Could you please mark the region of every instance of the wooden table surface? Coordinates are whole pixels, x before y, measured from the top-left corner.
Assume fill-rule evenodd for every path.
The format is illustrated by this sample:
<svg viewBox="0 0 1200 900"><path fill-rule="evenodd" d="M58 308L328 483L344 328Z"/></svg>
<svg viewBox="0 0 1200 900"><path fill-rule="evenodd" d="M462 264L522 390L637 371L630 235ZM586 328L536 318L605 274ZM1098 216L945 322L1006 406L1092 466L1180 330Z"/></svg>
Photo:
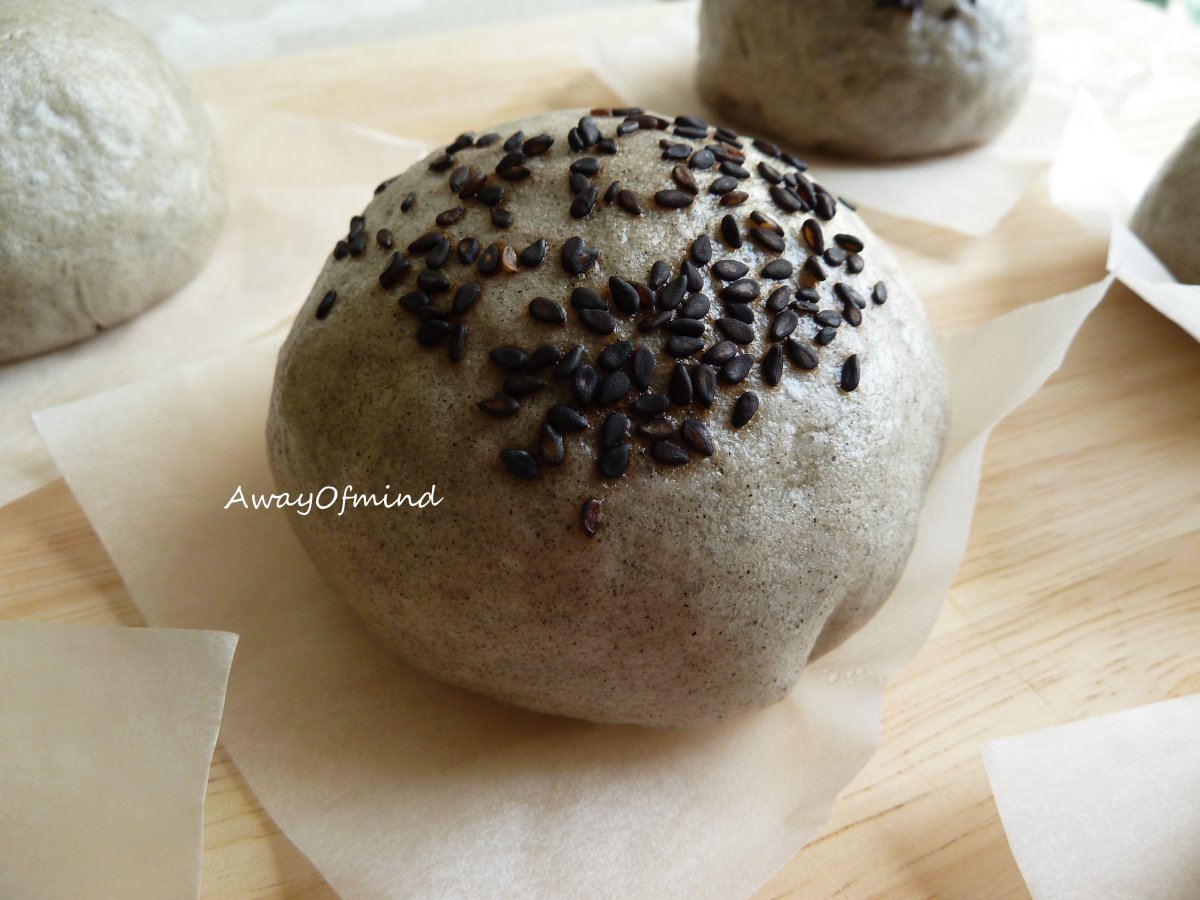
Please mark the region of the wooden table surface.
<svg viewBox="0 0 1200 900"><path fill-rule="evenodd" d="M967 553L931 640L885 694L881 747L840 798L825 829L760 891L759 898L1027 896L1000 824L978 750L989 739L1200 691L1200 345L1118 285L1085 325L1059 374L996 430L986 453L980 495ZM204 98L226 105L279 109L439 141L520 115L555 107L605 105L617 100L582 64L576 38L590 29L638 28L666 12L651 6L407 40L202 74L195 79ZM938 329L975 325L1012 308L1096 281L1102 276L1106 245L1049 205L1040 183L990 237L981 240L868 213L922 289ZM0 510L0 617L69 622L144 624L70 490L60 481ZM220 745L212 768L205 813L204 897L333 897L333 892L266 814ZM1143 147L1166 148L1199 112L1191 99L1177 97L1155 105L1135 124Z"/></svg>

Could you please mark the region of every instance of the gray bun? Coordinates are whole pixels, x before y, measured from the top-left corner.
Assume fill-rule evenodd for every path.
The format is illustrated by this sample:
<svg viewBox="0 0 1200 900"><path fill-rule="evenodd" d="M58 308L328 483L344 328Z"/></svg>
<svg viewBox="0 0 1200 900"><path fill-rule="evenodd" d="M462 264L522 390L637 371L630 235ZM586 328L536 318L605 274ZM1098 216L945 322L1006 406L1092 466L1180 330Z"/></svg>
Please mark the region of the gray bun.
<svg viewBox="0 0 1200 900"><path fill-rule="evenodd" d="M1194 126L1182 143L1164 163L1145 192L1131 221L1131 228L1181 283L1200 284L1200 123Z"/></svg>
<svg viewBox="0 0 1200 900"><path fill-rule="evenodd" d="M75 0L10 0L0 5L0 227L0 361L24 357L76 342L133 316L179 289L199 271L215 244L225 207L223 179L215 137L203 110L183 79L139 32L103 10Z"/></svg>
<svg viewBox="0 0 1200 900"><path fill-rule="evenodd" d="M761 129L792 146L869 159L900 159L939 154L989 141L1010 121L1026 91L1032 73L1032 33L1024 0L892 0L701 0L698 84L705 101L740 125Z"/></svg>
<svg viewBox="0 0 1200 900"><path fill-rule="evenodd" d="M330 484L419 495L435 483L442 504L428 509L362 508L290 515L297 533L319 568L380 639L414 665L449 682L533 709L605 722L694 727L765 706L785 696L817 645L829 650L862 625L888 596L909 554L924 492L941 450L948 406L947 382L921 302L886 247L858 217L767 143L635 112L585 117L576 109L498 126L495 137L466 137L383 185L328 260L280 353L267 430L270 460L279 491L300 495ZM583 347L587 365L626 339L655 359L649 392L636 388L638 369L629 359L617 371L636 385L617 402L586 401L587 378L558 379L556 365L519 373L543 382L510 417L488 415L477 402L524 386L490 358L493 348ZM712 309L695 302L704 350L685 359L692 401L674 377L670 326L646 330L662 307L703 293ZM754 320L737 351L753 364L740 383L732 365L705 407L700 362L740 313ZM631 419L627 467L601 446L608 417L621 410ZM549 150L501 165L508 137L519 131L531 151L553 138ZM572 306L572 298L607 306L614 334L598 335L585 323L608 325ZM642 432L660 415L637 410L667 402L667 445ZM538 297L566 311L562 325L538 321L529 310ZM466 312L452 312L452 297L473 282L482 292ZM517 266L491 268L491 246L515 249ZM556 466L556 439L541 432L548 418L559 423L566 458ZM459 242L474 239L484 251L468 266L457 257ZM773 338L796 314L795 345ZM661 259L670 279L653 291L651 270ZM493 224L497 187L511 225ZM522 253L542 238L549 243L544 259ZM783 356L779 382L771 375L768 354ZM462 354L452 360L458 326L466 327ZM500 455L505 449L530 452L513 459L516 475ZM750 392L761 402L747 424L735 427L751 406ZM573 237L599 254L572 255ZM579 431L556 404L579 411ZM601 502L599 526L582 512ZM697 424L702 422L712 439L709 457ZM571 165L585 174L569 191ZM743 308L735 305L742 290L755 294ZM766 307L791 303L777 318ZM813 343L823 327L834 340Z"/></svg>

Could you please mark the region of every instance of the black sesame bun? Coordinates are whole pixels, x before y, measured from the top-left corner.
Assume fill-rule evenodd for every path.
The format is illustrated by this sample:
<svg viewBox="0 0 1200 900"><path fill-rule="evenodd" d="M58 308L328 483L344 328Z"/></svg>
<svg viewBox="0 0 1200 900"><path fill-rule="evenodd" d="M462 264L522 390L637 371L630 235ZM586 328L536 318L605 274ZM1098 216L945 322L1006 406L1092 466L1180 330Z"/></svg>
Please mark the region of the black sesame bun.
<svg viewBox="0 0 1200 900"><path fill-rule="evenodd" d="M863 158L899 159L938 154L990 140L1010 121L1027 89L1032 71L1032 33L1024 0L701 0L698 85L704 100L738 123L765 130L791 145Z"/></svg>
<svg viewBox="0 0 1200 900"><path fill-rule="evenodd" d="M0 10L0 363L74 343L130 318L179 289L200 270L215 245L225 210L224 184L217 142L203 109L182 78L143 35L108 12L78 0L4 0Z"/></svg>
<svg viewBox="0 0 1200 900"><path fill-rule="evenodd" d="M865 622L889 594L910 552L923 493L941 451L948 404L947 382L921 303L888 251L855 214L776 148L685 117L673 121L635 110L559 111L461 137L381 187L330 257L280 354L268 425L270 459L280 491L303 494L331 484L418 494L436 483L440 505L422 510L367 508L292 516L293 525L318 566L382 641L413 664L452 683L534 709L600 721L694 727L782 699L816 647L830 649Z"/></svg>
<svg viewBox="0 0 1200 900"><path fill-rule="evenodd" d="M1200 284L1200 143L1200 123L1197 123L1175 151L1164 163L1143 196L1131 222L1131 228L1180 282L1188 284Z"/></svg>

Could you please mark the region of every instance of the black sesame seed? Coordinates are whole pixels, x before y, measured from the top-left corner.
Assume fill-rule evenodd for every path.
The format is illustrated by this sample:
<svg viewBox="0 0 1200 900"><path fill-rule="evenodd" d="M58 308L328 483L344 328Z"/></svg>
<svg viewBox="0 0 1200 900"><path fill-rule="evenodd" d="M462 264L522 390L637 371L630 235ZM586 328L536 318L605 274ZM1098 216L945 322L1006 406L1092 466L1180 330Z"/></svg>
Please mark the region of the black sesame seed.
<svg viewBox="0 0 1200 900"><path fill-rule="evenodd" d="M768 312L777 313L787 307L790 301L790 293L788 288L784 287L780 287L773 291L769 296L765 303L765 307Z"/></svg>
<svg viewBox="0 0 1200 900"><path fill-rule="evenodd" d="M526 268L535 268L541 264L547 254L549 243L543 238L538 240L524 248L519 255L519 261L521 265Z"/></svg>
<svg viewBox="0 0 1200 900"><path fill-rule="evenodd" d="M451 250L451 243L447 240L443 239L440 243L431 250L426 256L425 260L427 268L433 270L440 269L448 261Z"/></svg>
<svg viewBox="0 0 1200 900"><path fill-rule="evenodd" d="M431 302L428 296L423 291L413 291L400 298L399 302L401 306L410 312L415 313L420 309L426 306Z"/></svg>
<svg viewBox="0 0 1200 900"><path fill-rule="evenodd" d="M543 464L554 467L561 465L565 458L565 448L562 437L550 424L543 424L539 434L538 446L539 456Z"/></svg>
<svg viewBox="0 0 1200 900"><path fill-rule="evenodd" d="M747 391L738 397L734 407L731 422L734 428L742 428L752 420L760 405L759 396L754 391Z"/></svg>
<svg viewBox="0 0 1200 900"><path fill-rule="evenodd" d="M814 338L814 343L820 346L826 346L832 342L836 337L837 333L837 329L830 326L825 326L818 331Z"/></svg>
<svg viewBox="0 0 1200 900"><path fill-rule="evenodd" d="M882 281L876 283L872 290L872 299L874 303L881 305L887 302L888 294L886 285Z"/></svg>
<svg viewBox="0 0 1200 900"><path fill-rule="evenodd" d="M546 344L538 347L530 354L524 369L529 372L538 371L556 364L562 356L562 349L558 345Z"/></svg>
<svg viewBox="0 0 1200 900"><path fill-rule="evenodd" d="M525 138L523 131L517 131L504 141L503 148L505 151L510 152L517 150L522 144Z"/></svg>
<svg viewBox="0 0 1200 900"><path fill-rule="evenodd" d="M600 255L599 248L586 246L580 236L572 236L564 242L561 252L561 260L564 270L571 275L581 275L596 262Z"/></svg>
<svg viewBox="0 0 1200 900"><path fill-rule="evenodd" d="M562 380L571 377L579 367L583 354L583 347L580 345L575 345L566 352L557 366L554 373L555 379Z"/></svg>
<svg viewBox="0 0 1200 900"><path fill-rule="evenodd" d="M315 314L317 320L324 320L329 314L336 302L337 294L335 290L330 290L323 296L316 309Z"/></svg>
<svg viewBox="0 0 1200 900"><path fill-rule="evenodd" d="M554 138L550 134L543 133L530 138L523 143L521 148L524 153L531 156L541 155L550 149L554 142Z"/></svg>
<svg viewBox="0 0 1200 900"><path fill-rule="evenodd" d="M583 431L589 427L587 419L575 408L561 404L551 406L547 413L547 419L559 432L568 433Z"/></svg>
<svg viewBox="0 0 1200 900"><path fill-rule="evenodd" d="M511 226L513 219L511 212L501 207L497 206L490 209L490 218L493 225L499 229L506 229Z"/></svg>
<svg viewBox="0 0 1200 900"><path fill-rule="evenodd" d="M717 367L707 364L701 364L692 374L692 378L695 398L698 403L704 407L711 407L715 400L717 387Z"/></svg>
<svg viewBox="0 0 1200 900"><path fill-rule="evenodd" d="M602 477L610 479L620 477L627 469L630 461L632 448L629 442L621 442L604 451L598 460L597 467Z"/></svg>
<svg viewBox="0 0 1200 900"><path fill-rule="evenodd" d="M773 185L781 183L783 177L780 172L764 160L758 164L757 169L761 177Z"/></svg>
<svg viewBox="0 0 1200 900"><path fill-rule="evenodd" d="M613 301L620 310L628 315L635 315L640 309L641 303L640 298L635 288L629 283L615 276L610 276L609 281L609 288Z"/></svg>
<svg viewBox="0 0 1200 900"><path fill-rule="evenodd" d="M742 238L737 221L732 214L727 214L721 219L720 228L722 238L728 246L734 249L739 249L742 245Z"/></svg>
<svg viewBox="0 0 1200 900"><path fill-rule="evenodd" d="M454 165L454 159L451 154L443 153L432 160L428 167L430 171L440 173L448 170Z"/></svg>
<svg viewBox="0 0 1200 900"><path fill-rule="evenodd" d="M608 304L599 294L590 288L582 287L573 288L570 298L571 306L578 310L608 310Z"/></svg>
<svg viewBox="0 0 1200 900"><path fill-rule="evenodd" d="M692 450L704 457L711 457L713 453L713 444L711 434L707 426L701 421L697 419L686 419L682 425L681 434L684 441Z"/></svg>
<svg viewBox="0 0 1200 900"><path fill-rule="evenodd" d="M648 392L634 399L630 406L632 411L641 415L659 415L667 410L670 404L668 397L662 394L652 392Z"/></svg>
<svg viewBox="0 0 1200 900"><path fill-rule="evenodd" d="M479 401L477 407L487 414L498 417L505 417L513 415L521 408L518 401L505 395L497 394L492 397Z"/></svg>
<svg viewBox="0 0 1200 900"><path fill-rule="evenodd" d="M383 288L388 289L398 284L411 268L411 262L399 252L394 252L387 265L379 277L379 283Z"/></svg>
<svg viewBox="0 0 1200 900"><path fill-rule="evenodd" d="M584 142L584 146L591 146L601 139L600 133L597 124L593 118L589 116L581 117L577 125L577 129Z"/></svg>
<svg viewBox="0 0 1200 900"><path fill-rule="evenodd" d="M792 213L806 211L809 207L794 190L777 183L770 188L770 195L776 204L786 212Z"/></svg>
<svg viewBox="0 0 1200 900"><path fill-rule="evenodd" d="M842 315L845 321L851 326L856 328L862 324L862 311L853 303L847 301L844 306Z"/></svg>
<svg viewBox="0 0 1200 900"><path fill-rule="evenodd" d="M811 370L817 368L819 361L816 353L812 348L794 338L789 338L784 345L789 357L796 366L805 370Z"/></svg>
<svg viewBox="0 0 1200 900"><path fill-rule="evenodd" d="M832 219L836 212L836 200L828 192L818 189L816 192L816 201L814 205L814 211L818 217L823 220L828 221Z"/></svg>
<svg viewBox="0 0 1200 900"><path fill-rule="evenodd" d="M786 280L792 275L793 271L792 263L786 259L782 258L778 258L771 261L763 268L761 273L763 277L773 280Z"/></svg>
<svg viewBox="0 0 1200 900"><path fill-rule="evenodd" d="M745 191L735 190L722 195L719 201L719 205L723 207L731 207L739 205L747 200L749 196Z"/></svg>
<svg viewBox="0 0 1200 900"><path fill-rule="evenodd" d="M712 273L719 278L726 281L735 281L744 277L748 274L749 268L746 264L738 260L732 259L723 259L716 262L712 267Z"/></svg>
<svg viewBox="0 0 1200 900"><path fill-rule="evenodd" d="M835 235L833 239L835 243L849 253L860 253L864 248L864 244L862 240L854 235L840 233Z"/></svg>
<svg viewBox="0 0 1200 900"><path fill-rule="evenodd" d="M596 147L597 151L604 155L614 155L617 151L616 141L611 138L603 138L597 142Z"/></svg>
<svg viewBox="0 0 1200 900"><path fill-rule="evenodd" d="M849 273L853 274L857 274L861 272L865 265L863 258L859 255L855 253L851 253L846 260L846 268Z"/></svg>
<svg viewBox="0 0 1200 900"><path fill-rule="evenodd" d="M626 119L617 126L616 131L616 135L623 137L633 133L640 129L640 123L635 119Z"/></svg>
<svg viewBox="0 0 1200 900"><path fill-rule="evenodd" d="M474 145L478 148L485 148L494 144L500 139L500 135L495 132L489 132L477 138Z"/></svg>
<svg viewBox="0 0 1200 900"><path fill-rule="evenodd" d="M689 145L682 143L665 142L663 150L662 158L668 160L682 160L686 159L691 155L692 149Z"/></svg>
<svg viewBox="0 0 1200 900"><path fill-rule="evenodd" d="M778 385L782 379L784 350L782 344L775 344L767 351L762 360L761 365L763 381L767 384L773 386Z"/></svg>
<svg viewBox="0 0 1200 900"><path fill-rule="evenodd" d="M770 339L774 341L780 341L790 336L798 328L799 318L796 312L790 309L784 309L772 322L769 332Z"/></svg>
<svg viewBox="0 0 1200 900"><path fill-rule="evenodd" d="M585 407L590 404L595 395L599 382L599 377L593 366L582 362L573 374L572 391L577 404L581 407Z"/></svg>
<svg viewBox="0 0 1200 900"><path fill-rule="evenodd" d="M481 294L482 286L477 282L469 282L462 285L456 290L452 304L451 311L456 315L462 315L475 303Z"/></svg>
<svg viewBox="0 0 1200 900"><path fill-rule="evenodd" d="M745 379L753 367L754 359L750 354L741 354L726 362L720 369L720 378L730 384L737 384Z"/></svg>
<svg viewBox="0 0 1200 900"><path fill-rule="evenodd" d="M571 173L568 178L568 190L573 196L578 195L587 190L592 185L587 176L579 173Z"/></svg>
<svg viewBox="0 0 1200 900"><path fill-rule="evenodd" d="M712 151L705 149L701 149L692 154L689 162L689 166L694 169L701 170L708 170L716 163L716 159Z"/></svg>
<svg viewBox="0 0 1200 900"><path fill-rule="evenodd" d="M417 277L417 284L419 288L427 294L434 294L443 292L449 289L451 284L446 275L438 271L426 271L420 273Z"/></svg>
<svg viewBox="0 0 1200 900"><path fill-rule="evenodd" d="M632 371L634 384L639 388L644 390L649 387L654 375L656 361L653 353L649 348L639 347L633 355Z"/></svg>
<svg viewBox="0 0 1200 900"><path fill-rule="evenodd" d="M614 371L623 367L633 349L632 341L620 341L607 345L597 358L598 367L607 371Z"/></svg>
<svg viewBox="0 0 1200 900"><path fill-rule="evenodd" d="M594 157L588 156L579 158L572 162L569 168L570 172L582 174L586 176L593 176L599 173L601 168L600 161Z"/></svg>
<svg viewBox="0 0 1200 900"><path fill-rule="evenodd" d="M802 301L808 304L817 304L820 300L820 295L813 287L799 289L796 295L798 300ZM812 312L816 312L815 308Z"/></svg>
<svg viewBox="0 0 1200 900"><path fill-rule="evenodd" d="M376 241L379 246L384 249L391 249L394 242L393 234L389 229L383 228L377 231L376 236Z"/></svg>
<svg viewBox="0 0 1200 900"><path fill-rule="evenodd" d="M596 334L603 336L611 334L616 330L616 321L612 314L606 310L592 309L578 310L579 317L586 328Z"/></svg>
<svg viewBox="0 0 1200 900"><path fill-rule="evenodd" d="M638 325L639 332L646 333L657 329L671 321L674 314L672 310L664 310L642 320Z"/></svg>
<svg viewBox="0 0 1200 900"><path fill-rule="evenodd" d="M463 323L459 323L454 325L450 333L449 348L449 358L450 362L455 363L460 361L465 351L466 341L468 330L467 326Z"/></svg>
<svg viewBox="0 0 1200 900"><path fill-rule="evenodd" d="M712 260L712 243L710 238L706 234L702 234L693 240L690 249L691 259L698 265L706 265Z"/></svg>
<svg viewBox="0 0 1200 900"><path fill-rule="evenodd" d="M727 316L740 322L752 325L754 321L754 313L752 309L748 304L734 302L726 304L725 309Z"/></svg>
<svg viewBox="0 0 1200 900"><path fill-rule="evenodd" d="M783 236L772 229L761 227L749 228L749 237L762 248L777 253L782 253L785 248L785 240Z"/></svg>
<svg viewBox="0 0 1200 900"><path fill-rule="evenodd" d="M378 195L384 192L391 183L393 179L389 179L380 183L375 189L374 194Z"/></svg>
<svg viewBox="0 0 1200 900"><path fill-rule="evenodd" d="M847 392L852 392L859 386L860 380L860 365L857 355L852 354L844 362L841 370L840 379L840 385L842 389Z"/></svg>
<svg viewBox="0 0 1200 900"><path fill-rule="evenodd" d="M681 163L674 166L671 173L673 180L679 188L689 194L695 195L699 193L699 186L691 172L687 167Z"/></svg>
<svg viewBox="0 0 1200 900"><path fill-rule="evenodd" d="M449 314L444 310L434 306L429 305L422 307L416 311L416 317L418 321L424 323L435 319L444 320L449 320Z"/></svg>
<svg viewBox="0 0 1200 900"><path fill-rule="evenodd" d="M685 449L675 442L667 440L663 440L656 443L651 447L650 454L655 461L666 466L677 466L685 464L690 460Z"/></svg>
<svg viewBox="0 0 1200 900"><path fill-rule="evenodd" d="M721 195L726 194L736 189L738 185L738 179L728 175L724 175L714 180L709 187L709 192L716 195Z"/></svg>
<svg viewBox="0 0 1200 900"><path fill-rule="evenodd" d="M679 315L688 319L702 319L707 315L711 308L711 303L708 297L704 294L695 294L684 303L679 311Z"/></svg>
<svg viewBox="0 0 1200 900"><path fill-rule="evenodd" d="M518 347L507 345L503 345L493 348L489 353L489 358L497 367L509 372L517 372L524 368L527 358L525 352Z"/></svg>
<svg viewBox="0 0 1200 900"><path fill-rule="evenodd" d="M806 274L818 282L826 280L827 274L818 256L809 256L806 260L803 269Z"/></svg>
<svg viewBox="0 0 1200 900"><path fill-rule="evenodd" d="M522 151L515 149L506 153L495 167L496 174L502 174L506 171L521 165L524 161L525 155Z"/></svg>
<svg viewBox="0 0 1200 900"><path fill-rule="evenodd" d="M603 524L602 510L604 501L596 498L590 498L584 502L581 508L581 526L584 532L589 538L594 536Z"/></svg>
<svg viewBox="0 0 1200 900"><path fill-rule="evenodd" d="M786 164L791 166L796 169L802 171L807 169L807 163L800 159L789 153L782 153L780 157Z"/></svg>
<svg viewBox="0 0 1200 900"><path fill-rule="evenodd" d="M614 202L618 194L621 189L621 185L619 181L613 181L606 190L603 196L604 201L610 204Z"/></svg>
<svg viewBox="0 0 1200 900"><path fill-rule="evenodd" d="M449 154L453 154L472 146L474 142L474 133L466 132L459 135L454 142L445 148L445 152Z"/></svg>
<svg viewBox="0 0 1200 900"><path fill-rule="evenodd" d="M531 317L538 321L550 324L564 324L567 319L567 312L560 304L543 297L537 297L530 301L529 310Z"/></svg>
<svg viewBox="0 0 1200 900"><path fill-rule="evenodd" d="M668 355L677 358L685 358L694 354L703 348L704 343L702 338L679 335L674 335L665 343L664 350Z"/></svg>
<svg viewBox="0 0 1200 900"><path fill-rule="evenodd" d="M783 234L784 230L780 224L770 217L758 210L755 210L750 213L749 219L754 225L758 225Z"/></svg>
<svg viewBox="0 0 1200 900"><path fill-rule="evenodd" d="M622 371L614 371L604 378L597 391L595 401L598 406L607 406L624 398L628 393L631 387L630 378Z"/></svg>
<svg viewBox="0 0 1200 900"><path fill-rule="evenodd" d="M729 340L721 340L710 347L702 356L702 362L708 364L714 365L719 367L737 355L738 351L735 343Z"/></svg>
<svg viewBox="0 0 1200 900"><path fill-rule="evenodd" d="M668 388L668 395L672 403L679 406L686 406L691 402L693 395L693 388L691 376L689 370L682 362L678 362L673 369Z"/></svg>
<svg viewBox="0 0 1200 900"><path fill-rule="evenodd" d="M602 426L600 443L603 450L610 449L625 440L631 420L622 412L617 411L607 416Z"/></svg>
<svg viewBox="0 0 1200 900"><path fill-rule="evenodd" d="M821 258L829 265L835 267L842 265L847 260L847 254L845 250L835 246L831 246L826 248Z"/></svg>
<svg viewBox="0 0 1200 900"><path fill-rule="evenodd" d="M698 117L690 115L677 115L674 120L675 125L707 131L708 123L704 120Z"/></svg>
<svg viewBox="0 0 1200 900"><path fill-rule="evenodd" d="M402 212L408 212L414 207L416 200L415 192L409 192L405 197L401 204L400 208Z"/></svg>
<svg viewBox="0 0 1200 900"><path fill-rule="evenodd" d="M442 319L434 319L423 324L416 332L417 341L423 346L430 347L436 346L447 336L450 327L448 322Z"/></svg>
<svg viewBox="0 0 1200 900"><path fill-rule="evenodd" d="M740 165L730 160L726 160L721 163L719 169L724 175L731 176L739 180L744 180L750 178L750 172Z"/></svg>
<svg viewBox="0 0 1200 900"><path fill-rule="evenodd" d="M802 235L806 243L813 253L819 254L823 252L825 248L825 244L822 230L820 225L814 218L807 218L803 224L801 230Z"/></svg>
<svg viewBox="0 0 1200 900"><path fill-rule="evenodd" d="M568 143L571 149L578 152L586 148L582 137L577 127L572 127L569 131L567 137Z"/></svg>
<svg viewBox="0 0 1200 900"><path fill-rule="evenodd" d="M865 299L852 287L844 283L838 283L834 285L834 295L845 304L851 304L860 310L865 309L866 305Z"/></svg>
<svg viewBox="0 0 1200 900"><path fill-rule="evenodd" d="M691 205L693 201L692 195L680 190L669 189L657 191L654 196L655 201L658 206L669 209L680 209Z"/></svg>
<svg viewBox="0 0 1200 900"><path fill-rule="evenodd" d="M661 440L671 436L675 431L674 425L669 419L663 418L654 418L644 422L638 426L637 433L641 436L653 441Z"/></svg>
<svg viewBox="0 0 1200 900"><path fill-rule="evenodd" d="M761 152L771 157L776 158L780 156L781 152L780 148L775 144L763 139L754 139L753 146Z"/></svg>
<svg viewBox="0 0 1200 900"><path fill-rule="evenodd" d="M692 337L702 337L706 329L705 323L697 319L678 316L668 323L668 328L672 334L682 335Z"/></svg>
<svg viewBox="0 0 1200 900"><path fill-rule="evenodd" d="M648 284L651 289L657 290L663 286L671 277L671 269L665 261L659 260L652 264L648 280Z"/></svg>
<svg viewBox="0 0 1200 900"><path fill-rule="evenodd" d="M490 185L479 190L477 197L484 206L495 206L499 204L503 201L505 194L505 190L503 186L499 185Z"/></svg>
<svg viewBox="0 0 1200 900"><path fill-rule="evenodd" d="M617 205L623 210L631 215L640 216L643 212L640 202L636 194L627 189L622 189L617 194Z"/></svg>
<svg viewBox="0 0 1200 900"><path fill-rule="evenodd" d="M719 293L722 300L735 303L749 303L759 296L759 286L757 282L748 278L743 278L723 287Z"/></svg>
<svg viewBox="0 0 1200 900"><path fill-rule="evenodd" d="M575 196L570 206L569 212L572 217L578 219L586 218L591 213L599 199L599 189L593 185Z"/></svg>
<svg viewBox="0 0 1200 900"><path fill-rule="evenodd" d="M487 181L487 176L481 172L475 172L466 182L458 193L459 199L468 199L475 198L486 185Z"/></svg>
<svg viewBox="0 0 1200 900"><path fill-rule="evenodd" d="M681 275L685 280L686 288L689 293L694 293L700 290L703 286L704 281L702 273L696 265L689 259L685 259L682 263L680 269Z"/></svg>
<svg viewBox="0 0 1200 900"><path fill-rule="evenodd" d="M501 177L510 182L515 182L530 177L532 174L531 170L522 165L517 165L498 173Z"/></svg>
<svg viewBox="0 0 1200 900"><path fill-rule="evenodd" d="M537 477L539 470L537 460L528 451L515 449L505 449L500 451L501 458L508 471L514 476L522 480L529 481Z"/></svg>
<svg viewBox="0 0 1200 900"><path fill-rule="evenodd" d="M446 239L438 232L432 231L424 234L414 240L408 245L407 250L410 254L418 255L426 253L443 242Z"/></svg>
<svg viewBox="0 0 1200 900"><path fill-rule="evenodd" d="M457 257L460 262L465 265L471 265L478 255L480 246L478 241L473 238L465 238L458 243L456 251Z"/></svg>
<svg viewBox="0 0 1200 900"><path fill-rule="evenodd" d="M464 166L459 166L453 170L448 180L448 185L451 191L456 193L460 191L470 177L470 172L468 168Z"/></svg>
<svg viewBox="0 0 1200 900"><path fill-rule="evenodd" d="M673 129L673 135L693 140L702 140L708 137L707 129L684 126L679 126Z"/></svg>
<svg viewBox="0 0 1200 900"><path fill-rule="evenodd" d="M730 317L721 317L716 320L716 326L725 336L739 344L747 344L753 341L754 335L754 330L752 325L738 319Z"/></svg>
<svg viewBox="0 0 1200 900"><path fill-rule="evenodd" d="M666 284L658 291L657 298L658 305L663 309L672 310L679 306L685 295L687 287L686 276L680 275Z"/></svg>
<svg viewBox="0 0 1200 900"><path fill-rule="evenodd" d="M842 321L842 317L836 310L822 310L814 316L815 321L821 325L835 328L839 327Z"/></svg>
<svg viewBox="0 0 1200 900"><path fill-rule="evenodd" d="M363 233L358 233L349 243L349 252L350 256L355 257L362 255L365 251L367 244L367 236Z"/></svg>
<svg viewBox="0 0 1200 900"><path fill-rule="evenodd" d="M334 259L340 260L343 259L349 255L349 243L343 239L336 242L333 252Z"/></svg>

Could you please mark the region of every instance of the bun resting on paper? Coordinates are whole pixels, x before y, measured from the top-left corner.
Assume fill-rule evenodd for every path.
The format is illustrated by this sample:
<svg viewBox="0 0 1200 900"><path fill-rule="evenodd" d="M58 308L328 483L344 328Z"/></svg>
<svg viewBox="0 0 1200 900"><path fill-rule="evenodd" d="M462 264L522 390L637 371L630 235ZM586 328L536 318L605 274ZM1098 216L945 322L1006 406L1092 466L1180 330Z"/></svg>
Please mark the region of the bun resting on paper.
<svg viewBox="0 0 1200 900"><path fill-rule="evenodd" d="M1013 116L1028 87L1032 71L1032 33L1024 0L701 0L698 85L705 101L737 123L765 130L790 145L869 159L900 159L939 154L982 143L995 137Z"/></svg>
<svg viewBox="0 0 1200 900"><path fill-rule="evenodd" d="M105 11L76 0L8 0L0 5L0 246L0 361L25 357L79 341L135 315L179 289L199 271L214 246L225 209L224 184L215 137L202 108L182 78L138 31Z"/></svg>
<svg viewBox="0 0 1200 900"><path fill-rule="evenodd" d="M317 565L378 638L413 665L455 684L533 709L603 722L696 727L775 703L793 686L815 648L831 649L865 623L888 596L909 555L925 488L941 452L948 407L947 382L921 302L889 251L855 213L776 147L687 117L670 119L635 109L549 113L464 135L384 184L337 243L280 352L267 427L270 461L279 491L300 495L328 484L419 495L435 484L440 504L422 509L366 507L291 516L292 525Z"/></svg>
<svg viewBox="0 0 1200 900"><path fill-rule="evenodd" d="M1183 142L1165 162L1144 194L1131 221L1131 228L1181 283L1200 284L1200 122L1192 128Z"/></svg>

